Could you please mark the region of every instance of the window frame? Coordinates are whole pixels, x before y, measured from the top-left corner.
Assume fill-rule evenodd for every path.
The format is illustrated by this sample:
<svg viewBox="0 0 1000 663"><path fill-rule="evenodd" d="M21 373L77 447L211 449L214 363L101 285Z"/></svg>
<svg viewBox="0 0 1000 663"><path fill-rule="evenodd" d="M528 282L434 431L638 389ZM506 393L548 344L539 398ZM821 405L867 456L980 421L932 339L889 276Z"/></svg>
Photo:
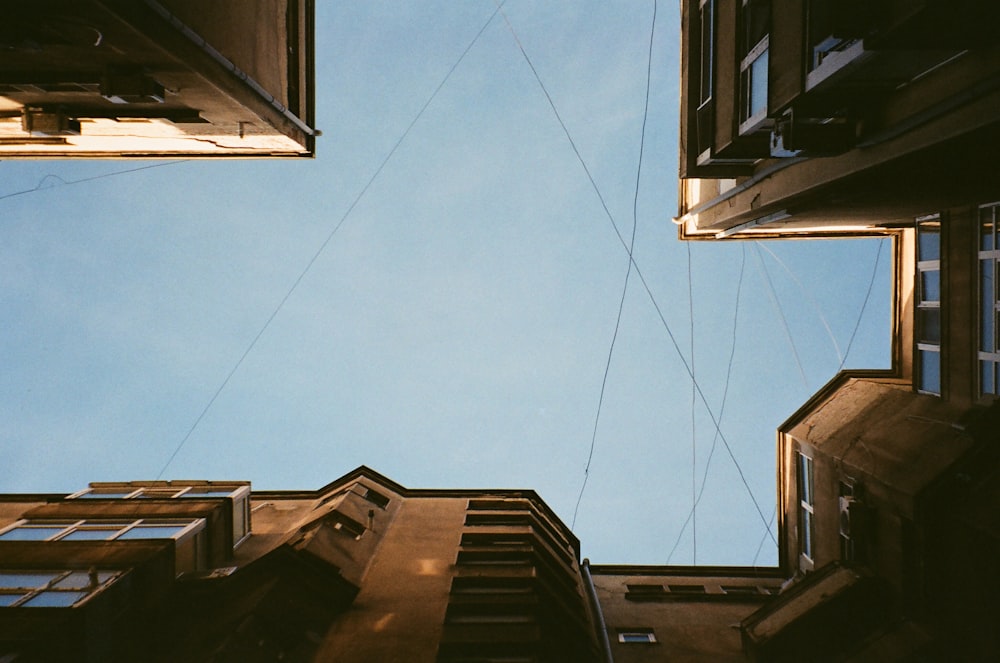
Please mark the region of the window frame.
<svg viewBox="0 0 1000 663"><path fill-rule="evenodd" d="M0 529L0 540L12 531L38 529L54 529L60 526L60 531L41 539L20 539L12 538L7 540L23 540L45 542L63 541L76 532L85 531L114 532L114 534L105 538L88 539L103 541L130 540L121 538L137 528L160 527L167 528L181 526L183 527L170 536L158 537L141 537L145 539L172 539L179 542L197 534L206 528L205 518L183 519L161 518L147 518L145 519L99 519L57 520L51 521L40 519L20 519Z"/></svg>
<svg viewBox="0 0 1000 663"><path fill-rule="evenodd" d="M1000 201L979 205L977 212L977 225L979 229L977 247L977 309L978 327L977 332L978 398L992 400L1000 397L1000 328L1000 286L998 282L1000 269ZM990 374L991 390L986 389L986 372L988 368ZM990 338L986 338L986 315L990 315L989 334ZM984 248L984 238L988 235L990 248ZM988 284L987 283L985 265L990 264ZM984 214L989 214L989 219L986 223L989 229L987 235ZM988 286L991 292L985 291Z"/></svg>
<svg viewBox="0 0 1000 663"><path fill-rule="evenodd" d="M658 640L652 628L646 628L637 627L633 628L623 628L617 629L617 639L620 644L658 644Z"/></svg>
<svg viewBox="0 0 1000 663"><path fill-rule="evenodd" d="M804 571L812 571L815 564L815 469L814 458L801 449L796 451L796 473L798 526L797 531L799 568Z"/></svg>
<svg viewBox="0 0 1000 663"><path fill-rule="evenodd" d="M944 373L945 359L942 349L945 328L942 302L944 298L942 290L945 283L942 257L945 253L942 214L931 214L915 218L915 233L916 269L914 283L915 296L914 313L914 388L918 393L940 397L943 393L945 377ZM937 258L924 256L921 252L921 228L935 222L937 226ZM936 311L938 319L938 337L936 342L924 338L925 325L923 319L922 312ZM937 299L927 299L925 289L925 275L937 272ZM937 383L928 383L925 356L933 356L935 353L937 358Z"/></svg>
<svg viewBox="0 0 1000 663"><path fill-rule="evenodd" d="M750 13L755 2L762 4L759 0L741 0L740 21L739 33L740 37L740 62L738 84L738 133L742 136L754 133L763 129L769 129L771 124L768 120L769 59L770 36L771 26L770 7L768 7L767 29L754 43L750 43ZM755 66L763 59L763 72L764 82L762 90L764 98L763 106L759 109L753 108L755 71L761 72Z"/></svg>
<svg viewBox="0 0 1000 663"><path fill-rule="evenodd" d="M0 608L69 608L78 607L116 581L123 575L125 571L101 569L61 569L57 570L47 569L0 569L0 596L18 596L7 605L0 597ZM70 603L58 605L31 605L32 601L46 594L70 596L76 594L81 594ZM6 583L4 576L30 575L52 577L43 583L36 582L31 585L12 586ZM74 586L59 587L58 585L77 573L86 573L90 579L86 587Z"/></svg>

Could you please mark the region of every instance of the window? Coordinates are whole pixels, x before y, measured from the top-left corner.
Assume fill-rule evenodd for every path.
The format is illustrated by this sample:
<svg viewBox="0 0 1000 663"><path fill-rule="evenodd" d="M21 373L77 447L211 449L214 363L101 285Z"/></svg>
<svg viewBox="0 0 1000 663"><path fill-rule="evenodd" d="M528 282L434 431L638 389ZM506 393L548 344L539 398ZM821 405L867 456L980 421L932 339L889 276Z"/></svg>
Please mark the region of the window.
<svg viewBox="0 0 1000 663"><path fill-rule="evenodd" d="M67 499L226 499L232 501L233 543L234 548L250 535L250 484L246 482L220 483L194 483L186 485L176 482L159 482L155 485L143 485L137 483L92 483L88 488L68 496Z"/></svg>
<svg viewBox="0 0 1000 663"><path fill-rule="evenodd" d="M750 133L762 127L765 123L767 112L769 48L770 12L770 0L742 0L741 22L742 28L741 34L740 95L740 133Z"/></svg>
<svg viewBox="0 0 1000 663"><path fill-rule="evenodd" d="M196 485L190 486L150 486L136 487L129 485L112 485L92 484L91 487L69 496L68 499L164 499L187 498L203 499L210 498L235 498L243 486Z"/></svg>
<svg viewBox="0 0 1000 663"><path fill-rule="evenodd" d="M799 502L798 515L798 538L800 558L800 566L808 571L812 569L814 550L814 482L813 459L801 453L797 453L797 481Z"/></svg>
<svg viewBox="0 0 1000 663"><path fill-rule="evenodd" d="M360 486L362 489L362 496L370 502L383 509L388 505L390 501L388 497L377 492L370 488L364 486Z"/></svg>
<svg viewBox="0 0 1000 663"><path fill-rule="evenodd" d="M941 336L942 330L941 299L941 223L939 214L918 218L916 222L917 246L916 303L915 337L916 341L915 370L916 388L921 393L940 395L942 384Z"/></svg>
<svg viewBox="0 0 1000 663"><path fill-rule="evenodd" d="M1000 202L980 207L979 214L980 239L978 252L979 266L979 344L978 357L980 369L980 396L995 397L1000 393L1000 323L1000 289L997 284L1000 260L1000 245L998 245L998 228L1000 220Z"/></svg>
<svg viewBox="0 0 1000 663"><path fill-rule="evenodd" d="M121 575L120 572L91 570L87 571L42 571L0 570L0 607L71 607L79 604L99 590L110 584Z"/></svg>
<svg viewBox="0 0 1000 663"><path fill-rule="evenodd" d="M657 642L653 629L649 628L636 628L632 629L618 629L618 642L628 644L652 644Z"/></svg>
<svg viewBox="0 0 1000 663"><path fill-rule="evenodd" d="M706 592L704 585L674 584L668 585L670 593L696 594L705 594Z"/></svg>
<svg viewBox="0 0 1000 663"><path fill-rule="evenodd" d="M808 0L806 7L807 15L807 35L809 54L808 67L810 71L820 68L827 58L842 53L860 41L858 38L846 35L844 21L845 17L845 9L837 9L835 0ZM861 16L855 17L855 21L859 20ZM856 8L854 13L859 13Z"/></svg>
<svg viewBox="0 0 1000 663"><path fill-rule="evenodd" d="M349 517L339 512L333 511L327 518L334 529L342 532L355 539L360 539L366 530L364 525Z"/></svg>
<svg viewBox="0 0 1000 663"><path fill-rule="evenodd" d="M190 520L163 519L119 520L42 521L38 520L22 520L0 531L0 540L45 541L151 539L169 538L177 539L203 529L205 524L204 518Z"/></svg>
<svg viewBox="0 0 1000 663"><path fill-rule="evenodd" d="M710 101L713 95L714 71L714 8L715 0L699 0L700 51L699 88L699 108Z"/></svg>
<svg viewBox="0 0 1000 663"><path fill-rule="evenodd" d="M840 521L839 525L840 535L840 552L841 560L848 563L859 561L859 549L852 529L852 506L858 496L853 483L840 481L838 490L839 496L838 501Z"/></svg>

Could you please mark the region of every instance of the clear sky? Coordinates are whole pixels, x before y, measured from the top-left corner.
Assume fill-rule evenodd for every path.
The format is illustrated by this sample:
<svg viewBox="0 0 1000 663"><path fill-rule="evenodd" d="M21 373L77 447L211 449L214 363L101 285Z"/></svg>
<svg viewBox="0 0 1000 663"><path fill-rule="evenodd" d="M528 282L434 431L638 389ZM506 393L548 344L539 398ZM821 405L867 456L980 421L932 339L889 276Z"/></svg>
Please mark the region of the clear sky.
<svg viewBox="0 0 1000 663"><path fill-rule="evenodd" d="M675 2L659 2L641 176L636 189L653 1L509 0L503 8L607 205L607 213L502 15L491 0L317 2L317 124L323 131L316 160L183 162L117 174L156 162L1 162L0 171L0 492L71 492L96 481L162 478L249 479L259 489L315 489L363 463L410 487L533 488L570 524L594 444L589 474L574 528L594 563L777 563L776 551L730 457L700 401L692 408L690 366L766 519L775 505L775 428L838 370L865 300L880 244L876 240L684 244L676 239L678 14ZM889 245L887 241L845 367L886 367L889 361ZM595 421L629 258L607 215L629 240L635 206L635 260L664 318L665 326L634 270L630 277L595 432ZM703 477L707 477L697 514L670 555ZM275 311L279 310L209 408L205 408ZM394 147L457 61L454 71L394 152ZM351 206L389 154L393 154L352 210Z"/></svg>

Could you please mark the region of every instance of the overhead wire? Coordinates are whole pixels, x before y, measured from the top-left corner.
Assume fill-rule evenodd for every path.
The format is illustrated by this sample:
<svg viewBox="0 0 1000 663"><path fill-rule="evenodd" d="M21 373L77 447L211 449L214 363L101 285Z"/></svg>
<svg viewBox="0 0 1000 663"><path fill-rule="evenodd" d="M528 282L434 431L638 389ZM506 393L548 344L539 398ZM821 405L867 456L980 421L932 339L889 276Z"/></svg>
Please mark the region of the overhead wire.
<svg viewBox="0 0 1000 663"><path fill-rule="evenodd" d="M628 253L629 259L621 295L614 329L602 380L589 451L584 473L584 477L574 510L571 527L575 527L578 512L587 483L596 443L597 433L607 380L609 374L613 353L621 322L623 310L633 265L632 258L637 228L638 200L640 187L651 82L652 58L656 22L657 2L654 0L649 41L645 97L639 145L639 152L633 200L632 229Z"/></svg>
<svg viewBox="0 0 1000 663"><path fill-rule="evenodd" d="M691 405L690 409L691 419L691 491L692 507L691 511L692 535L692 563L697 564L697 500L696 489L697 458L696 405L695 377L696 373L695 350L695 329L691 243L686 242L689 318L690 354L691 370L692 374L691 381Z"/></svg>
<svg viewBox="0 0 1000 663"><path fill-rule="evenodd" d="M779 301L769 272L761 254L759 242L754 242L757 253L758 260L767 288L768 294L778 314L790 346L793 357L802 379L803 385L807 390L809 387L804 368L798 353L787 319Z"/></svg>
<svg viewBox="0 0 1000 663"><path fill-rule="evenodd" d="M877 275L880 259L885 241L882 237L879 241L871 277L868 286L866 294L850 337L846 350L838 368L838 371L843 369L861 323L864 314L870 299L873 288Z"/></svg>
<svg viewBox="0 0 1000 663"><path fill-rule="evenodd" d="M65 186L69 186L98 180L140 171L176 165L189 162L190 158L181 160L170 161L136 167L72 180L66 180L58 175L50 173L42 177L34 187L6 194L0 195L0 200ZM49 178L58 180L58 184L47 186L42 186Z"/></svg>
<svg viewBox="0 0 1000 663"><path fill-rule="evenodd" d="M629 252L629 260L660 320L677 355L687 374L694 380L699 399L705 408L729 455L762 523L767 528L768 522L726 437L722 432L719 422L681 349L680 346L634 256ZM567 139L603 208L621 245L628 254L630 243L626 242L603 197L598 186L577 147L553 100L508 18L505 13L500 11L516 44L536 79Z"/></svg>
<svg viewBox="0 0 1000 663"><path fill-rule="evenodd" d="M215 391L192 425L177 445L157 476L159 480L190 438L207 413L275 318L298 287L306 275L365 195L430 105L497 15L506 0L500 0L497 7L485 22L454 63L378 166L316 251L261 327L220 385Z"/></svg>
<svg viewBox="0 0 1000 663"><path fill-rule="evenodd" d="M759 248L764 250L780 265L796 284L803 296L815 310L831 341L838 358L841 363L844 361L845 356L841 351L835 336L821 308L811 294L809 290L804 287L801 281L797 276L780 257L765 244L759 242L755 242Z"/></svg>
<svg viewBox="0 0 1000 663"><path fill-rule="evenodd" d="M737 344L737 332L742 290L744 281L746 257L746 244L741 242L741 260L735 300L732 328L732 339L719 415L720 425L724 415L727 402ZM719 439L719 431L716 431L706 460L699 491L692 508L689 512L668 555L666 563L669 565L674 553L679 545L688 524L694 516L696 506L700 503L705 490L709 471Z"/></svg>

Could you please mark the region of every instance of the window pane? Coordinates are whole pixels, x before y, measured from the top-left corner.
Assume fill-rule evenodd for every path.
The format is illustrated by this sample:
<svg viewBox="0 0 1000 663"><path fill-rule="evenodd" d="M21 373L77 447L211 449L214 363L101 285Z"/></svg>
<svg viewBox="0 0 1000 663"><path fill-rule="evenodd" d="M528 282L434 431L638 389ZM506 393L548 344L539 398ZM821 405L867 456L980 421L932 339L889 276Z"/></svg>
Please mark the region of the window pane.
<svg viewBox="0 0 1000 663"><path fill-rule="evenodd" d="M919 222L917 226L918 232L918 261L933 260L940 260L940 220Z"/></svg>
<svg viewBox="0 0 1000 663"><path fill-rule="evenodd" d="M45 591L31 598L22 605L29 607L69 607L88 595L88 592L68 591L69 592L49 591Z"/></svg>
<svg viewBox="0 0 1000 663"><path fill-rule="evenodd" d="M809 505L813 505L813 476L812 459L804 455L799 454L800 466L799 470L800 492L799 500Z"/></svg>
<svg viewBox="0 0 1000 663"><path fill-rule="evenodd" d="M994 269L996 264L993 259L980 261L980 289L981 293L980 306L980 320L981 324L980 335L980 350L988 352L995 352L994 341L994 319L995 315L994 288Z"/></svg>
<svg viewBox="0 0 1000 663"><path fill-rule="evenodd" d="M980 226L980 250L989 251L995 248L991 210L982 210L984 219Z"/></svg>
<svg viewBox="0 0 1000 663"><path fill-rule="evenodd" d="M997 393L995 378L996 363L984 360L980 362L981 366L981 394L987 394L996 395Z"/></svg>
<svg viewBox="0 0 1000 663"><path fill-rule="evenodd" d="M114 528L83 528L74 530L65 536L60 538L59 541L76 540L107 540L113 537L121 528L116 527Z"/></svg>
<svg viewBox="0 0 1000 663"><path fill-rule="evenodd" d="M12 605L13 603L22 598L25 594L0 594L0 607L4 607Z"/></svg>
<svg viewBox="0 0 1000 663"><path fill-rule="evenodd" d="M940 309L934 308L927 308L925 309L918 309L918 341L932 343L940 343L941 337L941 314Z"/></svg>
<svg viewBox="0 0 1000 663"><path fill-rule="evenodd" d="M208 490L197 492L197 489L194 489L180 496L183 498L209 498L230 497L234 491L232 490Z"/></svg>
<svg viewBox="0 0 1000 663"><path fill-rule="evenodd" d="M940 301L940 271L936 270L928 270L920 272L921 280L921 290L920 297L922 302L933 302Z"/></svg>
<svg viewBox="0 0 1000 663"><path fill-rule="evenodd" d="M91 499L95 498L106 499L119 499L123 498L129 494L128 492L90 492L79 496L80 499L86 498Z"/></svg>
<svg viewBox="0 0 1000 663"><path fill-rule="evenodd" d="M939 394L941 390L941 364L939 351L918 350L918 356L920 364L920 380L919 389L922 391Z"/></svg>
<svg viewBox="0 0 1000 663"><path fill-rule="evenodd" d="M52 573L27 573L5 572L0 574L0 588L8 589L15 588L37 589L45 586L55 578L58 574Z"/></svg>
<svg viewBox="0 0 1000 663"><path fill-rule="evenodd" d="M812 543L812 515L808 510L800 509L800 552L806 556L812 558L813 554Z"/></svg>
<svg viewBox="0 0 1000 663"><path fill-rule="evenodd" d="M75 571L53 585L59 589L92 589L103 584L113 577L115 573L109 572L95 572L92 583L90 571Z"/></svg>
<svg viewBox="0 0 1000 663"><path fill-rule="evenodd" d="M47 539L63 531L66 526L58 526L54 527L19 527L0 535L0 539L5 540L31 540L38 541Z"/></svg>
<svg viewBox="0 0 1000 663"><path fill-rule="evenodd" d="M702 8L700 17L701 31L700 91L699 103L704 103L712 97L713 66L713 33L714 29L713 20L713 10L714 0L708 0Z"/></svg>
<svg viewBox="0 0 1000 663"><path fill-rule="evenodd" d="M127 539L147 539L170 538L182 531L187 525L154 526L156 525L141 525L133 528L127 531L118 538L118 540Z"/></svg>
<svg viewBox="0 0 1000 663"><path fill-rule="evenodd" d="M750 87L749 110L748 118L767 110L768 58L769 60L768 50L764 50L761 54L750 66Z"/></svg>

